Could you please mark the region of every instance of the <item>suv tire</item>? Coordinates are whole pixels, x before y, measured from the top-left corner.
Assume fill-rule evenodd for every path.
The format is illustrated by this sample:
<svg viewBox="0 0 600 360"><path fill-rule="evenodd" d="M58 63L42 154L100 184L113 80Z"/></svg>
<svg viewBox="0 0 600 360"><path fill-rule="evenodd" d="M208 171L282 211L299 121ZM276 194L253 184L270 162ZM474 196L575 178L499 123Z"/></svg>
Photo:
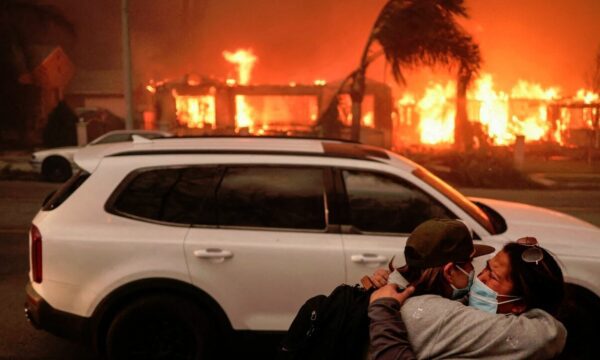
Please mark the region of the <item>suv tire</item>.
<svg viewBox="0 0 600 360"><path fill-rule="evenodd" d="M211 359L210 348L214 343L213 338L217 332L210 326L209 319L200 309L189 300L168 295L158 294L146 296L133 302L126 306L115 316L108 329L106 341L106 352L108 359Z"/></svg>
<svg viewBox="0 0 600 360"><path fill-rule="evenodd" d="M58 156L51 156L43 161L42 166L41 172L43 177L46 181L55 182L63 182L69 179L72 175L72 169L70 164L68 160L62 157Z"/></svg>
<svg viewBox="0 0 600 360"><path fill-rule="evenodd" d="M587 289L573 284L566 284L565 289L565 297L561 308L557 317L565 326L567 330L567 341L561 358L572 359L596 359L600 358L600 351L597 344L598 336L597 328L600 321L600 298Z"/></svg>

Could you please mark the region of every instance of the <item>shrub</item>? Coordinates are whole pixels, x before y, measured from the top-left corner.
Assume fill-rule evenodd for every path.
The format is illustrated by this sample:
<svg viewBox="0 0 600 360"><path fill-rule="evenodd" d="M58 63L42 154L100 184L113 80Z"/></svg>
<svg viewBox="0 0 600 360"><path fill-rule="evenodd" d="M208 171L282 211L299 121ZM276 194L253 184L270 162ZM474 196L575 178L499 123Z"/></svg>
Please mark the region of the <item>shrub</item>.
<svg viewBox="0 0 600 360"><path fill-rule="evenodd" d="M60 101L49 115L47 124L44 130L43 136L44 144L47 147L72 146L77 144L76 126L78 119L75 114L64 101Z"/></svg>

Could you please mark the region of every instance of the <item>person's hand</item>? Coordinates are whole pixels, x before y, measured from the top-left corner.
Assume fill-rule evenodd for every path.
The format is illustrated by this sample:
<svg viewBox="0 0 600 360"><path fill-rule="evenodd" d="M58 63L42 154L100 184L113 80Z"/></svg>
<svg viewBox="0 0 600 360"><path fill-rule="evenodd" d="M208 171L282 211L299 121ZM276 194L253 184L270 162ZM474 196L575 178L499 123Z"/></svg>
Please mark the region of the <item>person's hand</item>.
<svg viewBox="0 0 600 360"><path fill-rule="evenodd" d="M409 286L401 292L398 292L398 285L396 284L390 283L373 292L370 297L370 303L372 303L376 300L383 298L392 298L399 302L401 306L407 298L411 296L415 289L413 286Z"/></svg>
<svg viewBox="0 0 600 360"><path fill-rule="evenodd" d="M377 269L370 278L374 285L378 288L380 288L384 286L388 283L388 278L390 273L388 269L380 268L382 269Z"/></svg>

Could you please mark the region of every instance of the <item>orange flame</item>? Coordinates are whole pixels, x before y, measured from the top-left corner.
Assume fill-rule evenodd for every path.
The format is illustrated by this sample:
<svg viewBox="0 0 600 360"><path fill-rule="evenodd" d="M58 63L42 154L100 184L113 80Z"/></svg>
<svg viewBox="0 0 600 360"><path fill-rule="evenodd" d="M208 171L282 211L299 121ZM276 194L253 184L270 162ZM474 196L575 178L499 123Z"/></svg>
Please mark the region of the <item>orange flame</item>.
<svg viewBox="0 0 600 360"><path fill-rule="evenodd" d="M347 126L352 126L352 100L350 94L339 94L338 97L338 110L339 118L342 123ZM366 95L363 99L361 106L362 111L363 115L361 121L361 127L373 128L375 127L374 118L374 113L372 109L374 109L374 99L373 95Z"/></svg>
<svg viewBox="0 0 600 360"><path fill-rule="evenodd" d="M484 74L475 82L476 89L471 96L480 103L478 116L483 128L487 132L487 136L496 144L505 144L514 139L509 132L508 103L508 97L504 92L495 92L492 75Z"/></svg>
<svg viewBox="0 0 600 360"><path fill-rule="evenodd" d="M468 93L468 112L470 120L479 123L489 142L498 145L512 144L518 134L524 136L526 141L551 140L564 145L564 133L569 126L571 119L571 110L562 108L552 113L553 118L549 118L549 106L561 99L559 87L545 88L538 84L520 80L511 90L510 95L495 89L491 74L484 74L474 82L474 86ZM451 81L445 85L432 83L426 88L423 97L416 101L415 111L419 121L418 127L421 144L449 144L454 141L455 83ZM415 102L414 97L409 93L397 102L399 109L407 109L411 111L399 111L400 119L403 124L413 123L411 109ZM600 97L591 91L580 90L572 100L588 104L598 102ZM583 109L581 117L588 127L592 127L592 121L597 110L591 107Z"/></svg>
<svg viewBox="0 0 600 360"><path fill-rule="evenodd" d="M594 119L598 119L598 108L584 108L582 114L582 119L586 127L591 128L598 127L598 122ZM576 101L580 101L585 104L589 104L596 103L600 101L600 94L595 93L591 91L583 89L580 89L574 98Z"/></svg>
<svg viewBox="0 0 600 360"><path fill-rule="evenodd" d="M528 82L523 80L519 80L517 84L513 88L511 92L511 97L514 98L533 99L548 100L546 101L559 99L560 88L556 87L551 87L547 89L543 89L541 85L533 83Z"/></svg>
<svg viewBox="0 0 600 360"><path fill-rule="evenodd" d="M258 58L253 54L252 50L246 50L240 49L235 52L224 51L223 55L228 62L235 64L238 75L238 82L242 85L246 85L250 82L251 76L251 72ZM236 108L236 124L237 128L247 128L249 132L253 132L253 110L246 100L245 96L241 95L237 95L235 98Z"/></svg>
<svg viewBox="0 0 600 360"><path fill-rule="evenodd" d="M398 101L399 105L413 105L416 103L414 95L410 93L405 93L401 99L399 100Z"/></svg>
<svg viewBox="0 0 600 360"><path fill-rule="evenodd" d="M454 123L455 111L454 102L450 101L455 93L455 84L450 82L444 87L439 84L432 84L426 89L423 97L417 104L417 108L420 115L419 132L420 130L420 141L424 144L437 144L444 143L449 144L454 141Z"/></svg>
<svg viewBox="0 0 600 360"><path fill-rule="evenodd" d="M586 104L590 104L594 102L598 102L600 98L600 94L594 93L591 91L584 89L579 89L574 99L577 100L582 101Z"/></svg>
<svg viewBox="0 0 600 360"><path fill-rule="evenodd" d="M216 119L215 110L215 99L213 95L199 96L180 96L175 94L176 110L178 119L181 125L185 125L190 128L214 128Z"/></svg>
<svg viewBox="0 0 600 360"><path fill-rule="evenodd" d="M363 117L362 122L362 126L372 128L374 128L375 124L374 123L374 115L373 111L368 111Z"/></svg>
<svg viewBox="0 0 600 360"><path fill-rule="evenodd" d="M235 52L224 51L223 55L227 61L231 63L236 65L238 76L238 82L243 85L246 85L250 82L251 74L253 68L258 59L253 53L251 49L246 50L240 49Z"/></svg>

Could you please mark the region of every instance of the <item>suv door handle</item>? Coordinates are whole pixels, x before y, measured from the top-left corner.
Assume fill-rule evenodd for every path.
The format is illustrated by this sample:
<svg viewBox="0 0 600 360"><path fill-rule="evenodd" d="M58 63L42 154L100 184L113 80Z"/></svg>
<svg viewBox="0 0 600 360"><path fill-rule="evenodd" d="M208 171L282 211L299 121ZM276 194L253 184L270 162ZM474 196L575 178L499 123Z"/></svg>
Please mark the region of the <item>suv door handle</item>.
<svg viewBox="0 0 600 360"><path fill-rule="evenodd" d="M364 263L368 264L377 263L384 263L388 261L388 259L386 256L375 254L370 253L367 253L363 254L356 254L351 256L351 261L357 263Z"/></svg>
<svg viewBox="0 0 600 360"><path fill-rule="evenodd" d="M208 248L206 249L202 249L196 250L192 253L198 258L213 259L228 259L233 257L233 253L231 251L219 249L217 248Z"/></svg>

